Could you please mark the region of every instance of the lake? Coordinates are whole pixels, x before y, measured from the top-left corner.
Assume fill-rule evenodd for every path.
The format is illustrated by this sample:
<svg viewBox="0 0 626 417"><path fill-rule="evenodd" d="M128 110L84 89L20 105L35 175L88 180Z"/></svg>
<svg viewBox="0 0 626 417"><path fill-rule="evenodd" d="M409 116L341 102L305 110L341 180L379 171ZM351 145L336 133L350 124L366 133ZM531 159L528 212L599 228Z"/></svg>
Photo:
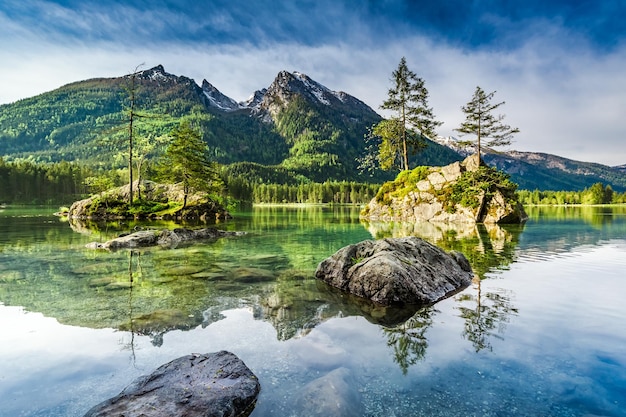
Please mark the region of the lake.
<svg viewBox="0 0 626 417"><path fill-rule="evenodd" d="M54 209L10 207L0 210L0 416L81 416L91 407L116 394L135 379L182 355L227 350L239 356L258 377L262 388L252 416L314 416L316 410L298 401L306 385L343 367L354 415L386 416L626 416L626 207L528 207L530 219L524 226L441 227L425 224L359 222L357 207L307 207L260 207L236 213L234 219L215 226L227 230L246 231L246 235L169 249L108 252L85 249L86 243L106 240L130 229L176 227L172 222L85 224L71 225L51 214ZM461 293L415 312L385 309L340 294L313 279L317 264L345 245L367 239L416 235L449 250L463 251L479 279Z"/></svg>

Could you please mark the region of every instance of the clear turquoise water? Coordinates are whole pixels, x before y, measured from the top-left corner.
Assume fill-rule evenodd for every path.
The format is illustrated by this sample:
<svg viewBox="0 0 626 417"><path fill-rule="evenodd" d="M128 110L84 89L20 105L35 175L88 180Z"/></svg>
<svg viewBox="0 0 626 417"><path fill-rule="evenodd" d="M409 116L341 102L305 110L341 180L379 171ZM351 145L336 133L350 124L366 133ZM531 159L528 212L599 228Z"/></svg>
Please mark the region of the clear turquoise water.
<svg viewBox="0 0 626 417"><path fill-rule="evenodd" d="M502 228L441 229L428 225L359 223L356 208L290 208L278 207L238 213L235 219L216 227L248 231L247 235L168 250L96 252L85 249L85 243L104 240L136 224L113 224L76 231L44 209L8 208L0 212L0 416L81 416L95 404L118 393L136 377L149 373L160 365L187 353L229 350L240 356L259 378L262 388L253 416L298 416L315 413L296 401L305 385L341 366L349 370L352 408L367 416L626 416L626 208L546 208L529 210L531 218L524 227ZM463 250L482 279L459 294L417 312L384 312L342 297L312 279L317 263L343 246L368 238L417 234L447 249ZM168 223L142 226L175 227Z"/></svg>

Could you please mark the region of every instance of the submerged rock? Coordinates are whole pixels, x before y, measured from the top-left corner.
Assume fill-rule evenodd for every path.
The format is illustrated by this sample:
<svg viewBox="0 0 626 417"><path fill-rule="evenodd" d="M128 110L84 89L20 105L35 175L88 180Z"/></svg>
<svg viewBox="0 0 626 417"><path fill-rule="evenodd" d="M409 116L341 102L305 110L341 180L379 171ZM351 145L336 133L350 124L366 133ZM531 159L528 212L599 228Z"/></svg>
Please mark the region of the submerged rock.
<svg viewBox="0 0 626 417"><path fill-rule="evenodd" d="M118 395L97 405L86 413L84 417L197 417L248 416L253 409L260 389L259 380L246 365L235 355L225 350L216 353L188 355L174 360L160 367L150 375L138 378Z"/></svg>
<svg viewBox="0 0 626 417"><path fill-rule="evenodd" d="M347 368L342 367L332 371L325 375L310 382L296 393L294 404L294 415L303 416L346 417L358 417L364 415L364 409L361 396L354 381L350 372Z"/></svg>
<svg viewBox="0 0 626 417"><path fill-rule="evenodd" d="M463 254L456 252L447 253L443 250L417 237L383 239L375 241L369 240L344 247L318 265L315 276L330 285L357 296L365 298L384 305L418 305L434 303L468 286L473 276L469 263Z"/></svg>
<svg viewBox="0 0 626 417"><path fill-rule="evenodd" d="M207 228L194 230L183 228L177 228L173 230L164 230L160 231L154 230L140 231L113 239L103 243L93 242L86 245L87 248L94 249L102 249L113 250L125 248L133 248L155 246L174 247L183 242L190 242L198 240L214 239L229 236L239 236L244 234L244 232L235 232L223 231L213 228Z"/></svg>

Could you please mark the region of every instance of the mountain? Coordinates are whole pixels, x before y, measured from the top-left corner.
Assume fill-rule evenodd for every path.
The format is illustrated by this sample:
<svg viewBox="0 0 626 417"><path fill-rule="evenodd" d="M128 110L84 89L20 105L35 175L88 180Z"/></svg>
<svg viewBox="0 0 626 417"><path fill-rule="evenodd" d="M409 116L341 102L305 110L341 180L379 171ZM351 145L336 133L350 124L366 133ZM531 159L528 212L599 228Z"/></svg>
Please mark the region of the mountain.
<svg viewBox="0 0 626 417"><path fill-rule="evenodd" d="M240 109L243 107L238 103L221 93L218 89L211 84L205 79L202 83L202 91L208 100L208 105L224 111L235 111Z"/></svg>
<svg viewBox="0 0 626 417"><path fill-rule="evenodd" d="M624 174L626 174L626 164L622 165L613 167L613 169L614 169Z"/></svg>
<svg viewBox="0 0 626 417"><path fill-rule="evenodd" d="M232 172L253 172L257 181L275 180L277 172L284 182L367 179L358 173L356 160L365 150L364 136L368 128L382 118L363 102L344 92L333 91L302 73L281 71L269 87L254 92L249 100L239 103L223 94L206 79L199 85L190 78L167 73L162 65L153 68L114 78L99 78L76 82L37 96L0 106L0 155L7 161L22 158L45 162L80 160L85 164L108 169L125 167L123 154L127 138L129 93L134 81L136 118L134 124L136 137L154 137L166 135L185 118L200 128L216 162L232 166ZM458 158L455 152L433 143L419 158L422 164L447 163ZM377 181L389 178L390 173L378 173Z"/></svg>
<svg viewBox="0 0 626 417"><path fill-rule="evenodd" d="M0 106L0 157L6 161L25 159L37 162L75 161L99 169L125 168L124 154L128 127L129 90L135 80L135 136L141 138L165 136L185 118L201 130L213 159L226 166L226 175L245 177L248 181L294 183L303 181L350 180L380 182L394 178L395 173L377 172L372 177L359 173L357 159L365 154L366 146L364 137L371 126L381 120L381 116L359 99L341 91L334 91L299 72L280 71L269 86L255 91L247 101L237 102L222 93L206 79L199 86L193 79L168 73L160 66L114 78L96 78L69 84L47 93ZM552 155L520 152L496 152L488 149L484 157L486 162L509 173L522 189L579 190L598 182L609 184L617 191L626 191L626 166L612 167L574 161ZM425 150L410 159L411 165L445 165L464 158L473 149L459 147L453 138L440 138L435 142L429 141Z"/></svg>
<svg viewBox="0 0 626 417"><path fill-rule="evenodd" d="M512 180L518 184L520 189L535 190L533 189L562 191L581 190L589 187L595 183L610 184L614 191L622 192L626 191L626 165L614 167L610 167L602 164L577 161L550 154L533 152L507 151L501 152L488 148L484 148L483 160L489 165L495 167L509 174ZM439 144L446 146L465 157L474 152L474 148L470 146L461 146L454 137L436 139Z"/></svg>

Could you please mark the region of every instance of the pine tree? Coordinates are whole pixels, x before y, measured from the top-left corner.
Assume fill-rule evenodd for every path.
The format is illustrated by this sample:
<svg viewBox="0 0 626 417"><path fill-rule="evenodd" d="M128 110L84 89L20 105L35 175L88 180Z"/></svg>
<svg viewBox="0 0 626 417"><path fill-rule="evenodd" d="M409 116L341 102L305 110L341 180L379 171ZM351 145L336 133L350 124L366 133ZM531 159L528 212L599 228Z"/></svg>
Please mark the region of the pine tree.
<svg viewBox="0 0 626 417"><path fill-rule="evenodd" d="M139 74L139 68L144 64L140 64L135 69L128 77L128 84L124 87L128 96L128 106L126 110L128 117L128 157L129 179L129 205L133 205L133 172L134 132L134 123L137 117L140 117L137 111L137 104L138 86L136 78Z"/></svg>
<svg viewBox="0 0 626 417"><path fill-rule="evenodd" d="M408 159L409 147L413 153L424 147L423 137L430 138L436 136L435 129L443 123L435 119L432 108L428 107L428 91L425 86L424 80L420 78L408 68L404 56L396 69L392 74L393 87L388 90L388 97L380 108L396 112L395 118L399 124L399 137L394 141L388 141L395 146L395 151L401 155L402 169L405 170L409 169ZM415 128L415 132L410 131Z"/></svg>
<svg viewBox="0 0 626 417"><path fill-rule="evenodd" d="M188 195L192 189L207 191L214 191L222 186L215 166L208 160L208 148L199 131L193 128L188 121L184 121L171 132L172 141L168 147L161 165L162 177L166 179L178 182L182 182L184 195L183 209L186 205Z"/></svg>
<svg viewBox="0 0 626 417"><path fill-rule="evenodd" d="M484 139L492 139L484 143L485 146L493 147L510 145L513 135L520 132L518 128L513 128L502 123L505 115L493 115L492 112L506 103L504 101L496 104L490 104L496 92L496 91L486 94L480 87L476 87L473 98L466 105L462 107L462 111L466 114L466 119L457 130L461 135L471 134L476 135L477 154L481 159L481 141ZM474 141L466 141L465 143L474 143Z"/></svg>

